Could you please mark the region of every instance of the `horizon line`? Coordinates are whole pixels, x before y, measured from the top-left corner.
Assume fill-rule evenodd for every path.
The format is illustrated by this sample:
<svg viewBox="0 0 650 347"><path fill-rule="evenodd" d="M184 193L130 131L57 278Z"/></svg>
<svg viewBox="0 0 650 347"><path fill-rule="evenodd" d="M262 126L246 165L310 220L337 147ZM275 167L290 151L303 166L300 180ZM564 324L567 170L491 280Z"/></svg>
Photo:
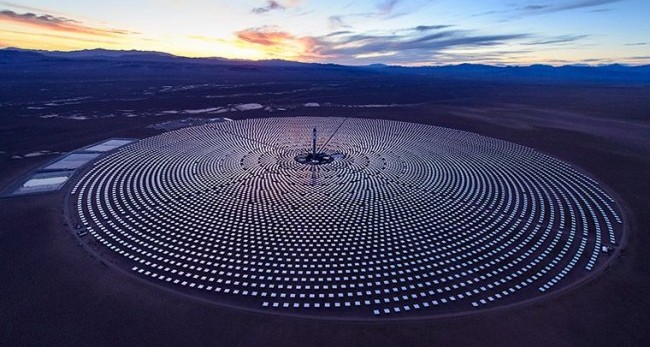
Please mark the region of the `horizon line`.
<svg viewBox="0 0 650 347"><path fill-rule="evenodd" d="M146 53L157 54L170 57L188 59L217 59L234 62L271 62L275 61L301 64L324 65L329 65L347 67L361 67L382 66L387 67L410 68L443 67L449 67L465 65L476 66L482 66L499 68L518 67L524 68L526 67L543 66L556 68L567 67L587 67L594 68L611 66L638 67L645 67L650 66L650 64L632 64L628 63L614 62L595 64L573 62L559 63L541 63L543 62L528 64L495 64L464 62L441 64L417 65L387 64L382 63L362 64L357 65L349 64L343 64L331 62L318 62L294 60L282 59L246 59L228 58L220 56L190 56L177 54L163 51L130 49L110 49L99 47L82 49L56 50L25 48L14 46L7 46L5 47L0 47L0 50L9 50L30 52L42 54L43 52L50 53L59 53L64 54L69 53L99 51L114 52L123 52Z"/></svg>

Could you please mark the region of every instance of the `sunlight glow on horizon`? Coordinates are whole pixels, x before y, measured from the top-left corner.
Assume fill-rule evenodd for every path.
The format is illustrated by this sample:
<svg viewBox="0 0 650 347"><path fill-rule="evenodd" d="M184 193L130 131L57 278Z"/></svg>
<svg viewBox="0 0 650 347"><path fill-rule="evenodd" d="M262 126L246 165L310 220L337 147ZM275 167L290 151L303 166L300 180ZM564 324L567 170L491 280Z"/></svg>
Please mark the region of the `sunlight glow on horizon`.
<svg viewBox="0 0 650 347"><path fill-rule="evenodd" d="M216 57L257 60L272 59L362 65L378 63L405 65L430 65L468 63L484 63L498 65L524 65L540 63L556 65L625 63L635 65L650 64L650 27L645 23L650 11L650 3L643 0L592 0L520 1L516 4L493 0L478 3L468 0L372 0L349 3L341 0L325 3L305 0L280 1L248 0L235 3L201 0L164 0L155 5L148 0L116 0L110 3L42 0L21 4L0 1L0 46L65 51L100 48L108 49L158 51L189 57Z"/></svg>

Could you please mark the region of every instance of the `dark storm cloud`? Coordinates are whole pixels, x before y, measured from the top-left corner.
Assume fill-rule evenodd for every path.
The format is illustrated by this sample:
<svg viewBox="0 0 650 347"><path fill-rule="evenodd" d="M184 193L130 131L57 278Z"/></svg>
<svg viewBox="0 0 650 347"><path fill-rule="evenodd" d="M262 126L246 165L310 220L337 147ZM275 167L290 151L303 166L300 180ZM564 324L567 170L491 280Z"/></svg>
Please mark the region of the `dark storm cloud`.
<svg viewBox="0 0 650 347"><path fill-rule="evenodd" d="M38 15L33 13L25 13L21 14L8 10L2 10L0 13L0 21L3 21L30 25L52 30L93 35L98 36L111 36L133 34L133 32L122 30L112 29L96 28L84 25L81 22L67 18L54 16L47 14Z"/></svg>
<svg viewBox="0 0 650 347"><path fill-rule="evenodd" d="M278 2L273 0L268 0L265 6L253 8L251 11L256 14L261 14L269 12L275 10L283 10L287 8Z"/></svg>

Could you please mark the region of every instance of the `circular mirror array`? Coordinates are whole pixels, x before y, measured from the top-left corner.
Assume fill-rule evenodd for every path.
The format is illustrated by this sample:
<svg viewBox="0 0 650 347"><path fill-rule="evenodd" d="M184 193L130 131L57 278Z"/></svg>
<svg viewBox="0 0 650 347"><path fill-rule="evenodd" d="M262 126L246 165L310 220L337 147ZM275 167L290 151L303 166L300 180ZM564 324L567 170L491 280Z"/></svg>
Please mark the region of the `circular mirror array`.
<svg viewBox="0 0 650 347"><path fill-rule="evenodd" d="M261 118L212 124L177 130L139 141L97 161L72 188L75 218L85 227L110 261L156 284L229 306L293 315L352 318L415 317L454 314L525 301L576 283L604 264L622 236L623 226L618 206L597 182L564 162L520 145L457 130L395 121L329 117ZM328 161L310 166L296 159L312 150L312 128L318 128L318 153L328 153Z"/></svg>

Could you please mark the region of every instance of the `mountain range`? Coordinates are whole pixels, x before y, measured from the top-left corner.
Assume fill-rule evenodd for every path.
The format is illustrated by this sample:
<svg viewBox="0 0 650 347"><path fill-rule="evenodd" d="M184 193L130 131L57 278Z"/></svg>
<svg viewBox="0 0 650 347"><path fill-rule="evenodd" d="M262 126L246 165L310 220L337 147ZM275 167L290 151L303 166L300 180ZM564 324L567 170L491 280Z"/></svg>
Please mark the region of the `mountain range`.
<svg viewBox="0 0 650 347"><path fill-rule="evenodd" d="M136 75L141 74L161 73L170 75L203 73L210 71L228 70L243 73L316 73L317 75L341 73L358 76L383 74L390 75L407 75L441 78L478 79L482 80L534 82L587 82L591 83L606 82L642 84L650 83L650 65L632 66L617 64L593 66L585 65L573 65L555 66L538 64L527 66L497 66L477 64L467 64L411 67L377 64L361 66L350 66L331 64L309 63L281 60L235 60L216 57L200 58L192 58L152 51L94 49L74 51L55 51L8 48L0 49L0 76L13 76L18 70L23 77L41 73L54 74L61 72L77 75L85 73L91 76L100 76L113 71L118 74L128 71Z"/></svg>

